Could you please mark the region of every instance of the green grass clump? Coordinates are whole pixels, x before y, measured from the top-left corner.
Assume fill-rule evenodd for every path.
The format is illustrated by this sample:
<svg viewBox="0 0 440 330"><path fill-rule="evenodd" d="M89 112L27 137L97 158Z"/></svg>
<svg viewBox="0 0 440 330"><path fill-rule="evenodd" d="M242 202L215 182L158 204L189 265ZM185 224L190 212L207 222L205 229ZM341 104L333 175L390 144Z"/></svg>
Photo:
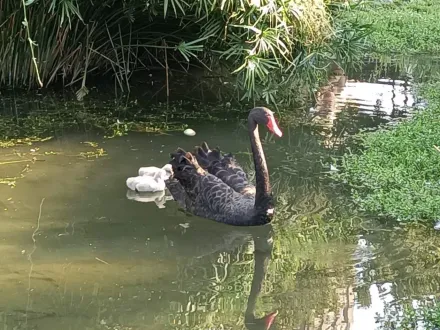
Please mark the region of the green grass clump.
<svg viewBox="0 0 440 330"><path fill-rule="evenodd" d="M357 137L362 150L360 153L346 153L342 158L342 173L337 175L338 179L348 183L351 188L355 201L365 210L392 217L402 221L434 220L440 218L440 152L434 147L440 145L440 82L423 86L419 92L430 102L428 108L418 113L410 120L406 120L392 129L382 128L375 132L361 132Z"/></svg>
<svg viewBox="0 0 440 330"><path fill-rule="evenodd" d="M398 1L400 0L389 3L367 2L360 6L357 6L357 10L347 12L350 18L365 24L372 24L373 28L373 32L368 36L368 40L371 45L373 53L398 53L403 54L426 53L436 53L440 51L440 1L434 0L420 0Z"/></svg>

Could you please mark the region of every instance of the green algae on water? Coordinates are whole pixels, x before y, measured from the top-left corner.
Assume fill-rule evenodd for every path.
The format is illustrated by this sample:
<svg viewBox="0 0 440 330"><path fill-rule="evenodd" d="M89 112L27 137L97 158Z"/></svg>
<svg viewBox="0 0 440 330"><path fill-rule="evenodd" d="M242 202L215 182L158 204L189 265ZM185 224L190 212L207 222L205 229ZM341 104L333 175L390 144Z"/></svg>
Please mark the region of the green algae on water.
<svg viewBox="0 0 440 330"><path fill-rule="evenodd" d="M87 102L68 101L55 97L53 98L44 98L35 106L31 100L22 100L20 105L15 106L15 101L10 101L14 115L6 115L0 116L0 147L5 148L26 144L31 145L36 142L43 142L54 136L58 136L66 132L77 131L95 131L103 134L104 138L112 138L126 135L130 132L140 132L162 134L173 131L183 131L187 126L185 122L193 120L207 120L211 122L215 122L238 118L247 112L249 106L232 107L221 104L207 104L199 102L182 102L149 104L147 108L138 104L137 100L121 104L117 99L112 102L91 99Z"/></svg>

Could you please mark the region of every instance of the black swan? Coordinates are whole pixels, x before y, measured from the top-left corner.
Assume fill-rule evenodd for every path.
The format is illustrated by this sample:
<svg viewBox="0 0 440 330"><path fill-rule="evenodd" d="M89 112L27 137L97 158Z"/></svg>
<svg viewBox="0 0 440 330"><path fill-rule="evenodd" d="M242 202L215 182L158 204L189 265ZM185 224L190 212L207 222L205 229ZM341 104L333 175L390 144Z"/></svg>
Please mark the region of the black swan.
<svg viewBox="0 0 440 330"><path fill-rule="evenodd" d="M274 212L274 205L269 180L269 175L258 131L258 124L265 125L271 132L280 137L282 133L277 124L272 111L263 107L256 107L250 111L248 118L248 127L255 168L256 187L250 184L246 174L231 154L222 154L218 148L210 150L207 144L203 143L201 147L196 147L194 153L187 152L179 147L176 152L171 154L173 175L166 183L168 189L173 197L185 211L198 216L237 226L246 226L263 225L271 222Z"/></svg>

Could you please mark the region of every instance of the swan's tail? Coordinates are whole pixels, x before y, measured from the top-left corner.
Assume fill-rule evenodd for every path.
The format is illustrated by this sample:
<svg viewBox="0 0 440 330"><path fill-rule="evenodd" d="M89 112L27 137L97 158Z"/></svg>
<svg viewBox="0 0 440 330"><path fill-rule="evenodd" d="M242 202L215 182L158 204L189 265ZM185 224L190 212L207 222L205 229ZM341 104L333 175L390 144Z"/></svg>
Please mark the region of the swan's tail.
<svg viewBox="0 0 440 330"><path fill-rule="evenodd" d="M222 155L221 151L219 147L217 147L211 150L205 141L201 145L201 147L197 146L195 148L194 154L199 164L210 173L216 175L217 172L222 169L231 170L235 173L235 169L238 165L235 159L231 153L225 154Z"/></svg>
<svg viewBox="0 0 440 330"><path fill-rule="evenodd" d="M195 149L194 154L198 162L204 169L209 169L214 164L220 162L222 162L223 157L222 156L219 148L218 147L212 150L211 150L206 142L202 142L201 146L196 146Z"/></svg>
<svg viewBox="0 0 440 330"><path fill-rule="evenodd" d="M210 163L209 158L208 156L210 151L209 148L205 142L202 145L202 147L196 146L194 150L194 154L198 162L202 168L206 169L209 167Z"/></svg>
<svg viewBox="0 0 440 330"><path fill-rule="evenodd" d="M204 142L199 146L195 147L194 155L197 161L204 170L217 177L236 191L246 195L255 195L255 188L249 184L246 174L231 153L226 154L222 154L219 148L210 149L206 142Z"/></svg>

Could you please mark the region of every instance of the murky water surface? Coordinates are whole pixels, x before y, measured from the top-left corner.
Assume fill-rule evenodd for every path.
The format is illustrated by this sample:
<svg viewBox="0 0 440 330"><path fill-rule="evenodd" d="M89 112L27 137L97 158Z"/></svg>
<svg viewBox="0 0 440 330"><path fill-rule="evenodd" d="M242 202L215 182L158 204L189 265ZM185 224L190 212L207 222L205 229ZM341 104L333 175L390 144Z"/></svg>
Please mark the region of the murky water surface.
<svg viewBox="0 0 440 330"><path fill-rule="evenodd" d="M408 113L415 102L410 82L401 78L384 76L374 81L359 81L336 72L332 84L323 88L311 110L316 126L283 127L285 135L281 140L262 133L278 207L273 225L256 228L237 228L182 214L174 202L157 195L149 202L136 201L126 189L125 178L136 175L139 166L161 166L168 162L168 153L178 146L189 148L205 140L235 154L252 175L247 134L240 123L233 122L192 125L197 137L186 137L180 132L165 134L135 134L113 139L104 139L92 133L67 134L49 142L1 150L1 177L9 177L17 185L0 184L0 328L5 329L245 329L322 329L375 329L381 327L376 316L389 317L393 312L400 313L404 305L438 293L439 238L430 228L385 228L372 219L360 218L345 198L324 178L329 169L325 159L343 136Z"/></svg>

